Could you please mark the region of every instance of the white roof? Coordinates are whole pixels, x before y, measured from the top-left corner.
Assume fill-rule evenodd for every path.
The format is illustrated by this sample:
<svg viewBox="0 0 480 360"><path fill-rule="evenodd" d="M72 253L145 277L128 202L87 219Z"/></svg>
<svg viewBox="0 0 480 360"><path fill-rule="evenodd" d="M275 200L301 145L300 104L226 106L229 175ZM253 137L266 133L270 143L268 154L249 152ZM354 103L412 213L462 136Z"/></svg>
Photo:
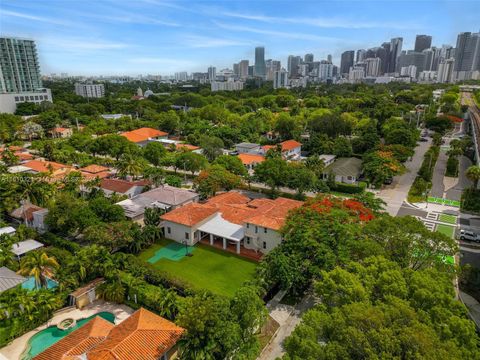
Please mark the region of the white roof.
<svg viewBox="0 0 480 360"><path fill-rule="evenodd" d="M22 165L18 165L16 166L12 166L8 168L8 172L11 173L21 173L29 171L32 171L32 169L28 167Z"/></svg>
<svg viewBox="0 0 480 360"><path fill-rule="evenodd" d="M221 215L217 213L213 218L202 225L198 229L198 230L231 240L236 241L241 241L244 237L244 231L243 226L232 223L224 219Z"/></svg>
<svg viewBox="0 0 480 360"><path fill-rule="evenodd" d="M9 226L7 227L0 228L0 235L4 235L5 234L9 235L15 233L16 229L10 226Z"/></svg>
<svg viewBox="0 0 480 360"><path fill-rule="evenodd" d="M318 157L326 162L329 162L335 159L337 157L334 155L327 154L323 154Z"/></svg>
<svg viewBox="0 0 480 360"><path fill-rule="evenodd" d="M19 242L18 242L12 245L12 249L11 250L15 255L20 256L30 251L43 247L43 244L35 240L31 239L23 241Z"/></svg>

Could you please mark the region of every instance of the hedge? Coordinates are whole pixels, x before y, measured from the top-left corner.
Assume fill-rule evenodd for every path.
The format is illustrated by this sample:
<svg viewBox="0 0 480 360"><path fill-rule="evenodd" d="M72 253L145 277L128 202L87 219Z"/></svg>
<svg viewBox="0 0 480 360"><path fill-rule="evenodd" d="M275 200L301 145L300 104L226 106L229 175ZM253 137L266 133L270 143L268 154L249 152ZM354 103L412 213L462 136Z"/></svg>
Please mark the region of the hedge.
<svg viewBox="0 0 480 360"><path fill-rule="evenodd" d="M425 153L423 161L417 176L414 181L409 191L408 196L408 200L411 202L418 202L424 200L425 194L430 187L434 169L440 152L440 146L436 145L432 145L429 150Z"/></svg>
<svg viewBox="0 0 480 360"><path fill-rule="evenodd" d="M80 245L74 242L58 236L52 233L48 232L46 232L40 236L40 241L46 245L52 246L67 250L72 253L76 253L81 247Z"/></svg>
<svg viewBox="0 0 480 360"><path fill-rule="evenodd" d="M361 182L357 185L352 184L340 183L336 182L334 186L330 188L332 189L331 190L344 193L351 194L357 194L361 193L365 190L366 186L366 182Z"/></svg>
<svg viewBox="0 0 480 360"><path fill-rule="evenodd" d="M450 155L447 161L445 176L452 177L456 177L458 176L458 172L459 162L456 156L454 155Z"/></svg>

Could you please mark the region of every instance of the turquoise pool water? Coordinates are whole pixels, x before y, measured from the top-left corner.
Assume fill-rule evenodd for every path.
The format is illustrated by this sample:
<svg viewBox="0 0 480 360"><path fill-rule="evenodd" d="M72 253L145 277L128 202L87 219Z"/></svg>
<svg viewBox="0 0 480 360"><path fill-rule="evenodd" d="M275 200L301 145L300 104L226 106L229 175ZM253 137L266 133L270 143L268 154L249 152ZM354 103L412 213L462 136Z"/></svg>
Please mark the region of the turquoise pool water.
<svg viewBox="0 0 480 360"><path fill-rule="evenodd" d="M150 263L155 263L161 259L164 258L174 261L178 261L182 259L186 254L185 245L176 242L172 242L156 251L154 256L153 256L146 261ZM189 245L188 252L191 253L195 250L195 247Z"/></svg>
<svg viewBox="0 0 480 360"><path fill-rule="evenodd" d="M35 280L33 276L31 277L29 277L26 281L21 284L22 289L33 290L35 289ZM48 278L47 281L47 288L49 289L54 288L58 286L58 284L57 282L53 280Z"/></svg>
<svg viewBox="0 0 480 360"><path fill-rule="evenodd" d="M101 312L84 319L82 319L77 321L76 325L72 328L68 330L60 330L55 326L51 326L39 332L31 337L28 342L28 347L24 353L22 360L29 360L31 359L57 342L92 319L96 316L99 316L103 318L112 323L114 323L115 315L109 312Z"/></svg>

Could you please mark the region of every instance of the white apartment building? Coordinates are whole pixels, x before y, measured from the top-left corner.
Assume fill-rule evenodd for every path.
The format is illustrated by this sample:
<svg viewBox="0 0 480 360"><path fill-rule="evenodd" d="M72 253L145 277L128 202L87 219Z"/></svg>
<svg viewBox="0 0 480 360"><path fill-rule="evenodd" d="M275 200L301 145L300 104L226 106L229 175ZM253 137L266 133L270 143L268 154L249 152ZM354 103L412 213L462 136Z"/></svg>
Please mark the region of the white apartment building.
<svg viewBox="0 0 480 360"><path fill-rule="evenodd" d="M75 91L76 95L77 95L88 98L100 98L105 96L105 89L104 84L88 84L76 83L75 86Z"/></svg>
<svg viewBox="0 0 480 360"><path fill-rule="evenodd" d="M15 113L17 106L17 104L27 102L32 102L36 104L39 104L45 101L52 102L52 97L50 89L43 88L35 91L12 93L0 93L0 113Z"/></svg>
<svg viewBox="0 0 480 360"><path fill-rule="evenodd" d="M221 91L236 91L243 90L244 83L241 81L212 81L211 84L211 90L212 92Z"/></svg>

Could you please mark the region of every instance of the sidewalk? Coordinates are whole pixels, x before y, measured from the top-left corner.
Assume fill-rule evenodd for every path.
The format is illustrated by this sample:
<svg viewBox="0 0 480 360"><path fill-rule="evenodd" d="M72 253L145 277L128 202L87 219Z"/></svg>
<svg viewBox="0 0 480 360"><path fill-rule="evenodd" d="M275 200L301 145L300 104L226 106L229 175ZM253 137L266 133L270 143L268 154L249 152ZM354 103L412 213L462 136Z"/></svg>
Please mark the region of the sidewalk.
<svg viewBox="0 0 480 360"><path fill-rule="evenodd" d="M464 304L465 304L469 311L470 316L475 323L476 323L477 329L480 329L480 304L476 299L469 295L461 291L460 292L460 298Z"/></svg>

